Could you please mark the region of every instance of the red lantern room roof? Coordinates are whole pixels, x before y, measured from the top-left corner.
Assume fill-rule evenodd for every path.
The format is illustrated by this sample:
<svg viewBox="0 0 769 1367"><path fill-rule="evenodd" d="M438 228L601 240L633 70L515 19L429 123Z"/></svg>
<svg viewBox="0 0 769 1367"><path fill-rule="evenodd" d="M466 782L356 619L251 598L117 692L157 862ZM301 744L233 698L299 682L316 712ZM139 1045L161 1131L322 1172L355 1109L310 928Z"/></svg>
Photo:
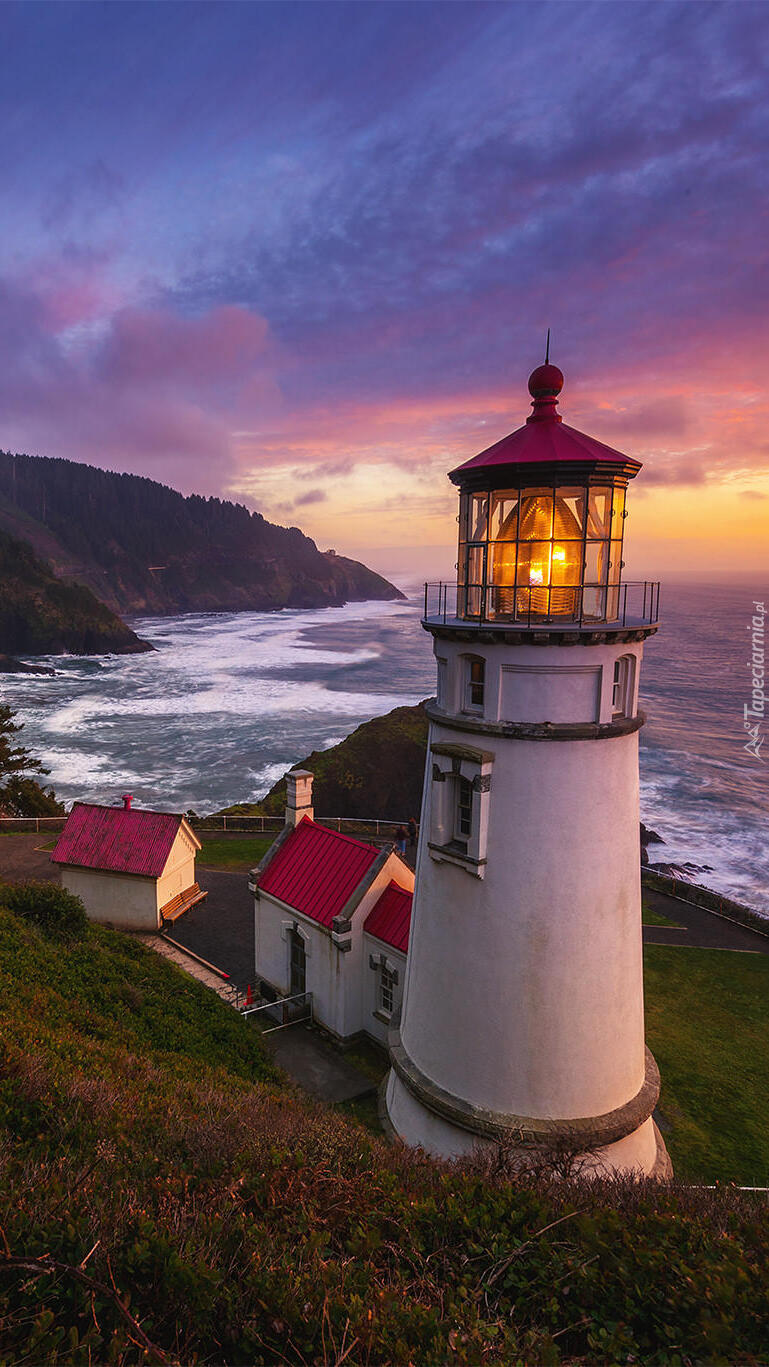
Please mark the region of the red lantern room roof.
<svg viewBox="0 0 769 1367"><path fill-rule="evenodd" d="M548 473L561 479L568 474L564 466L574 467L574 474L634 477L641 468L641 463L564 423L556 408L565 377L557 366L547 363L536 368L531 374L528 387L533 398L532 413L524 425L450 472L450 478L457 484L497 483L497 476L508 478L524 476L527 483Z"/></svg>

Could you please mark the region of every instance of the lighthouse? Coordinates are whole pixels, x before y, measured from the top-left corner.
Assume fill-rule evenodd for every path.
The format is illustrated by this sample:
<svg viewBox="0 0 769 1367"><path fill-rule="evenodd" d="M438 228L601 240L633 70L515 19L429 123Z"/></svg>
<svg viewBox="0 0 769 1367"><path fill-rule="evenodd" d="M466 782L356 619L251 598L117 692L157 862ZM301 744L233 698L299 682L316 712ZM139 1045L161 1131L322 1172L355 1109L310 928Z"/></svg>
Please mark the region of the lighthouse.
<svg viewBox="0 0 769 1367"><path fill-rule="evenodd" d="M659 1073L644 1038L639 830L638 733L645 720L637 699L644 640L658 629L659 584L626 584L622 576L627 490L641 463L566 425L557 411L563 373L545 362L528 379L533 410L523 426L450 473L459 491L457 583L426 586L423 626L432 635L437 665L437 697L428 704L429 736L410 943L401 1017L389 1033L391 1066L385 1093L388 1122L405 1142L445 1157L468 1155L478 1145L504 1141L536 1155L555 1145L592 1170L668 1176L670 1162L652 1115L659 1093Z"/></svg>

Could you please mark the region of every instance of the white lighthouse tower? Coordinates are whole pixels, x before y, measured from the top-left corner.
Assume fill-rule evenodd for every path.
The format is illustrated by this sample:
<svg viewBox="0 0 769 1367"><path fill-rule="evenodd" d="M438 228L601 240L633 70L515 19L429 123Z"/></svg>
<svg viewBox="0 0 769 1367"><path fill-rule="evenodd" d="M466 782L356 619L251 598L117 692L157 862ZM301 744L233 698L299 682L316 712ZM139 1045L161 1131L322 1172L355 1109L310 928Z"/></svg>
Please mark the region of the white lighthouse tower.
<svg viewBox="0 0 769 1367"><path fill-rule="evenodd" d="M433 636L438 676L437 700L428 705L430 731L409 954L401 1021L391 1032L386 1105L390 1122L401 1139L445 1157L467 1154L480 1142L505 1138L535 1150L555 1141L572 1148L597 1168L667 1175L671 1164L651 1115L659 1093L659 1073L644 1040L638 786L638 685L644 639L657 630L659 585L622 583L621 573L626 490L641 464L564 424L556 409L564 375L546 362L529 377L533 411L524 426L450 473L460 492L458 581L426 593L424 626Z"/></svg>

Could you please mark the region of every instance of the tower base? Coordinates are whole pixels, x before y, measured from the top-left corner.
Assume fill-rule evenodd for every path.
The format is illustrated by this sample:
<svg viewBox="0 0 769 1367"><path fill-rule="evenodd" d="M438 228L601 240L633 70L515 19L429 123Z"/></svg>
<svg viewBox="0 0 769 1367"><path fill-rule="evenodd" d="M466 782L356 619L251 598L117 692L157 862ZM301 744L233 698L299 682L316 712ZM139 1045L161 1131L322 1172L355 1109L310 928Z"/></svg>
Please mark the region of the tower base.
<svg viewBox="0 0 769 1367"><path fill-rule="evenodd" d="M412 1095L392 1068L386 1080L382 1120L392 1135L411 1147L419 1147L437 1157L451 1159L470 1157L495 1146L495 1141L454 1125L431 1111ZM667 1180L673 1176L672 1164L661 1135L650 1115L634 1131L610 1144L582 1154L577 1153L571 1161L574 1174L600 1177L622 1175ZM527 1150L522 1149L522 1160L525 1167Z"/></svg>

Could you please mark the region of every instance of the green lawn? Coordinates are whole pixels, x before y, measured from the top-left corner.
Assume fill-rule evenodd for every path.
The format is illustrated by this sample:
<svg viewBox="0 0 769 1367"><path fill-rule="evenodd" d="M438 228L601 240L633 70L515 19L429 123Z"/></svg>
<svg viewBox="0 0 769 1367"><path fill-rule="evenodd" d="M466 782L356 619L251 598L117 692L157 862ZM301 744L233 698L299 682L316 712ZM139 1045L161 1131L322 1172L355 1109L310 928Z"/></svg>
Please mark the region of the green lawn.
<svg viewBox="0 0 769 1367"><path fill-rule="evenodd" d="M747 1185L769 1185L769 1092L766 1085L769 1050L769 956L704 949L657 946L645 946L645 961L647 1041L659 1064L662 1077L660 1111L673 1128L664 1137L678 1176L700 1181L731 1180Z"/></svg>
<svg viewBox="0 0 769 1367"><path fill-rule="evenodd" d="M198 862L202 867L235 872L247 872L259 862L275 838L274 833L265 835L238 835L234 836L222 835L204 836Z"/></svg>
<svg viewBox="0 0 769 1367"><path fill-rule="evenodd" d="M663 914L655 911L644 902L642 912L642 920L644 925L653 925L680 928L680 923L673 920Z"/></svg>

